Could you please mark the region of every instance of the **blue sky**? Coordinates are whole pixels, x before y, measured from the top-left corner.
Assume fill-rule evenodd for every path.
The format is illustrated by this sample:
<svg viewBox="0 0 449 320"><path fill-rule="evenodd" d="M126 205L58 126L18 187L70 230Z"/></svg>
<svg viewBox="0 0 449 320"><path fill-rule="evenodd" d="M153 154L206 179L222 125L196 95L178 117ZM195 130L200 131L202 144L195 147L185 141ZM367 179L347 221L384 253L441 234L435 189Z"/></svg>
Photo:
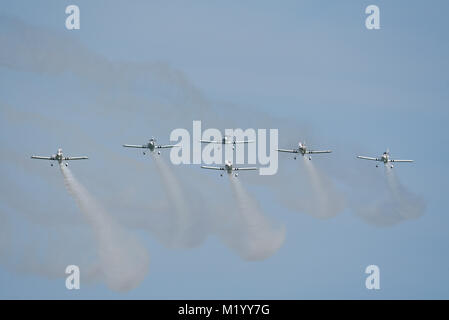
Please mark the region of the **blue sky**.
<svg viewBox="0 0 449 320"><path fill-rule="evenodd" d="M448 224L446 191L448 187L447 146L449 47L445 33L449 28L445 13L449 8L446 1L296 1L272 2L170 1L95 1L7 1L0 6L0 86L2 165L1 199L3 256L0 268L0 298L282 298L291 299L324 298L448 298ZM310 186L299 163L281 155L279 174L272 178L241 176L242 182L269 218L287 227L285 243L276 253L262 261L247 261L239 257L214 230L205 232L200 244L190 249L171 249L165 244L163 230L138 228L134 222L147 216L135 214L142 207L151 223L159 220L157 211L168 202L152 160L120 148L122 143L142 143L152 135L167 143L170 130L180 127L191 128L192 120L203 120L205 127L279 128L281 146L289 147L305 138L310 145L334 149L333 155L312 160L348 205L331 219L319 219L309 212L285 204L288 196L308 197ZM141 240L150 254L150 271L140 286L126 293L110 291L102 282L84 284L80 291L67 291L64 278L45 270L92 256L92 236L72 198L67 194L59 170L44 163L28 160L31 154L53 154L59 145L70 154L89 154L90 161L70 165L75 175L112 215ZM418 219L406 219L392 225L378 226L359 218L354 203L386 199L384 172L355 158L355 154L378 155L389 147L393 157L415 159L415 164L397 165L394 170L402 185L425 204L425 210ZM198 192L206 199L199 221L230 205L229 185L211 174L192 166L172 168L189 196ZM365 266L377 264L381 272L381 291L370 291L365 288ZM365 7L371 3L380 6L381 30L372 31L365 29ZM65 30L65 6L76 3L81 11L81 30Z"/></svg>

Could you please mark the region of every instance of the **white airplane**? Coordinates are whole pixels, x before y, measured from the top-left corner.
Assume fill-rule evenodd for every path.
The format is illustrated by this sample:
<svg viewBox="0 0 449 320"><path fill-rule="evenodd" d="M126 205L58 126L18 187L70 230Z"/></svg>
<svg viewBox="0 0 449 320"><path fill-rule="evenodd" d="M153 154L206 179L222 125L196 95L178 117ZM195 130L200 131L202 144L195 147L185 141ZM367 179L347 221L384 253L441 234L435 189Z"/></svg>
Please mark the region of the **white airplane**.
<svg viewBox="0 0 449 320"><path fill-rule="evenodd" d="M240 141L233 139L232 140L230 136L225 135L222 139L218 141L216 140L200 140L201 143L206 143L221 144L225 145L226 144L230 144L234 145L232 147L233 151L235 149L235 145L238 144L252 143L255 141L253 140L242 140Z"/></svg>
<svg viewBox="0 0 449 320"><path fill-rule="evenodd" d="M392 169L393 167L392 163L391 165L388 163L397 162L413 162L413 160L398 160L390 159L390 156L388 148L387 151L384 152L380 158L367 157L363 156L357 156L357 158L362 159L376 161L382 162L387 166L389 165ZM377 167L380 165L376 164L376 168Z"/></svg>
<svg viewBox="0 0 449 320"><path fill-rule="evenodd" d="M278 152L284 152L293 153L297 154L298 153L304 156L307 154L313 154L330 153L333 151L329 150L308 150L306 145L304 144L306 143L299 142L298 147L297 149L277 149ZM295 155L294 157L295 161L297 157ZM311 160L311 156L309 156L309 160Z"/></svg>
<svg viewBox="0 0 449 320"><path fill-rule="evenodd" d="M157 149L161 149L168 148L179 147L176 145L156 145L156 140L155 138L151 138L147 144L141 145L136 145L124 144L123 147L134 148L150 149L150 152L154 152L156 148ZM146 153L144 150L143 152L144 156ZM156 152L160 155L160 151Z"/></svg>
<svg viewBox="0 0 449 320"><path fill-rule="evenodd" d="M31 156L32 159L36 159L49 160L58 161L59 165L60 164L64 161L75 160L79 160L88 159L88 157L87 156L73 157L67 157L63 156L63 153L61 148L58 148L57 152L56 154L49 157L41 156ZM66 161L65 165L68 166L68 164ZM51 163L51 166L53 166L53 163Z"/></svg>
<svg viewBox="0 0 449 320"><path fill-rule="evenodd" d="M201 166L201 168L215 170L222 170L229 174L232 174L233 171L246 170L257 170L257 168L255 167L241 167L241 168L233 166L231 161L227 160L229 161L226 161L224 166L223 167L205 166ZM235 177L238 177L238 173L235 173ZM220 176L223 176L223 173L220 173Z"/></svg>

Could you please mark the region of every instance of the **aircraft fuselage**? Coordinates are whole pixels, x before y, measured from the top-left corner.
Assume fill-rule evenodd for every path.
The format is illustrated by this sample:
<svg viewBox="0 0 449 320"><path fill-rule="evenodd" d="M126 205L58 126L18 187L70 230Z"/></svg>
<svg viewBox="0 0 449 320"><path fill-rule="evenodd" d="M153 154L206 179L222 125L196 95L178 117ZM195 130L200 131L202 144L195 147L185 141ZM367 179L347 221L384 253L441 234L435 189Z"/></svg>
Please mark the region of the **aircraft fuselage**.
<svg viewBox="0 0 449 320"><path fill-rule="evenodd" d="M59 164L61 164L64 159L62 150L60 147L57 151L57 152L54 156L54 160L58 161Z"/></svg>
<svg viewBox="0 0 449 320"><path fill-rule="evenodd" d="M150 151L154 151L155 149L155 142L154 140L150 140L147 145L147 147Z"/></svg>
<svg viewBox="0 0 449 320"><path fill-rule="evenodd" d="M228 174L232 174L233 168L232 163L229 161L228 160L225 164L224 168L225 170Z"/></svg>
<svg viewBox="0 0 449 320"><path fill-rule="evenodd" d="M300 142L298 146L298 152L302 154L303 157L307 152L307 147L305 146L306 145Z"/></svg>

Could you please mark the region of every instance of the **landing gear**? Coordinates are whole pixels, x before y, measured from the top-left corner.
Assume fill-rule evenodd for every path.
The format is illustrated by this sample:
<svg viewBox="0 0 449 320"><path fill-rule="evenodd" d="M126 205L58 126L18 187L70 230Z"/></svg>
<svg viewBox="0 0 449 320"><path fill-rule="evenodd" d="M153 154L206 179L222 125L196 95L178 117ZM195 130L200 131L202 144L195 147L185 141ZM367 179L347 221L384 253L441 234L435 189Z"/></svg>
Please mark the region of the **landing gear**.
<svg viewBox="0 0 449 320"><path fill-rule="evenodd" d="M376 164L376 168L380 167L378 166L380 165Z"/></svg>
<svg viewBox="0 0 449 320"><path fill-rule="evenodd" d="M235 177L238 177L238 173L235 173Z"/></svg>
<svg viewBox="0 0 449 320"><path fill-rule="evenodd" d="M295 160L298 158L295 156L294 159Z"/></svg>
<svg viewBox="0 0 449 320"><path fill-rule="evenodd" d="M143 155L146 155L146 152L143 152Z"/></svg>
<svg viewBox="0 0 449 320"><path fill-rule="evenodd" d="M68 167L68 163L65 163L65 166Z"/></svg>
<svg viewBox="0 0 449 320"><path fill-rule="evenodd" d="M223 177L223 174L221 172L220 176Z"/></svg>
<svg viewBox="0 0 449 320"><path fill-rule="evenodd" d="M393 168L395 166L391 165L390 168Z"/></svg>
<svg viewBox="0 0 449 320"><path fill-rule="evenodd" d="M162 154L160 153L162 152L158 151L158 155Z"/></svg>
<svg viewBox="0 0 449 320"><path fill-rule="evenodd" d="M309 160L313 160L312 159L309 155Z"/></svg>
<svg viewBox="0 0 449 320"><path fill-rule="evenodd" d="M52 168L53 167L53 163L51 163Z"/></svg>

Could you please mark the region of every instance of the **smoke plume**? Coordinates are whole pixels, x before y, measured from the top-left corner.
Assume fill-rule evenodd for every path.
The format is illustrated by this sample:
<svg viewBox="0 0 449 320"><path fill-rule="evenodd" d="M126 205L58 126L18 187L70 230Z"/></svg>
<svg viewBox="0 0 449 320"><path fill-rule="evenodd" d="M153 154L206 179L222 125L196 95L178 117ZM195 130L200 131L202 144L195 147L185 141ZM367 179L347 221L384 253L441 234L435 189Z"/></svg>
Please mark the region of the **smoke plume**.
<svg viewBox="0 0 449 320"><path fill-rule="evenodd" d="M244 260L262 260L267 258L274 254L284 243L286 233L285 226L275 226L267 217L262 214L258 205L254 199L249 195L238 179L229 174L233 198L237 205L237 210L234 212L229 212L229 221L225 225L225 231L222 235L226 243L238 253Z"/></svg>
<svg viewBox="0 0 449 320"><path fill-rule="evenodd" d="M340 191L335 184L332 178L324 172L306 157L299 156L297 161L286 159L285 164L281 164L281 168L276 176L267 178L271 182L269 185L272 189L278 200L282 205L293 211L307 214L315 218L322 219L328 219L334 217L343 211L346 207L346 199L347 195Z"/></svg>
<svg viewBox="0 0 449 320"><path fill-rule="evenodd" d="M398 223L412 219L416 219L423 215L426 207L425 202L421 197L409 191L406 187L401 184L397 177L395 172L392 168L385 166L385 182L384 187L387 192L384 198L377 201L369 203L365 205L359 205L355 208L357 216L358 215L367 222L379 226L386 226L398 224Z"/></svg>
<svg viewBox="0 0 449 320"><path fill-rule="evenodd" d="M118 291L127 291L136 287L144 278L148 272L149 258L147 251L140 243L117 224L91 196L88 192L75 178L68 168L61 164L60 166L66 188L74 198L85 217L91 226L96 238L100 263L98 271L102 276L107 285L112 289Z"/></svg>
<svg viewBox="0 0 449 320"><path fill-rule="evenodd" d="M307 174L308 182L312 188L310 193L311 197L308 198L310 212L316 217L321 219L333 217L335 216L345 208L344 196L337 191L332 181L325 175L319 171L318 171L313 162L306 157L303 157L303 161L306 174Z"/></svg>
<svg viewBox="0 0 449 320"><path fill-rule="evenodd" d="M169 209L164 213L170 216L168 227L166 231L169 237L168 244L170 247L179 248L187 248L197 246L204 240L205 234L202 227L201 215L192 213L192 207L186 197L182 189L180 182L162 157L151 153L153 159L160 175L165 192L167 194L169 205Z"/></svg>

